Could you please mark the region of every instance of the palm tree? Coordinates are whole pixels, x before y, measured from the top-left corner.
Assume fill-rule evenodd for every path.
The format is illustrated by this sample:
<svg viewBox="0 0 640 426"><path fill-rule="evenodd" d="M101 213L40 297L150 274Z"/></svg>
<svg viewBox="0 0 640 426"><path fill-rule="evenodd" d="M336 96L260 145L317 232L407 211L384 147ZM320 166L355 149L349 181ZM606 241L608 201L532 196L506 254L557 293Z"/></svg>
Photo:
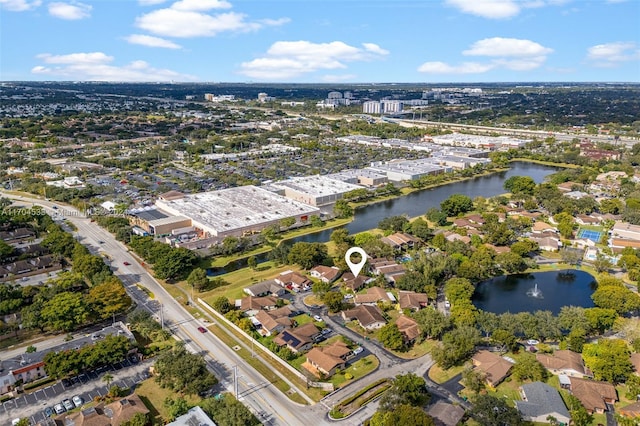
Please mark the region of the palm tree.
<svg viewBox="0 0 640 426"><path fill-rule="evenodd" d="M103 374L102 381L106 383L107 387L109 387L114 378L110 373Z"/></svg>

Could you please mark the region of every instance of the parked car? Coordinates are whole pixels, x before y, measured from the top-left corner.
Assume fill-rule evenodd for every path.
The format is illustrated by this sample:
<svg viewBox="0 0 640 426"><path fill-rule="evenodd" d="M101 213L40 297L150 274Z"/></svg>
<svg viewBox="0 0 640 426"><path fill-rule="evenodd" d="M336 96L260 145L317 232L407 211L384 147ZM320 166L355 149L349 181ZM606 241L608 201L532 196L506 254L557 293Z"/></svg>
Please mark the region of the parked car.
<svg viewBox="0 0 640 426"><path fill-rule="evenodd" d="M126 266L130 266L131 264L129 262L125 261L122 263Z"/></svg>
<svg viewBox="0 0 640 426"><path fill-rule="evenodd" d="M314 315L313 318L315 321L319 322L323 322L323 319L318 315Z"/></svg>
<svg viewBox="0 0 640 426"><path fill-rule="evenodd" d="M529 345L536 345L540 343L539 341L534 339L530 339L529 341L528 339L526 343Z"/></svg>
<svg viewBox="0 0 640 426"><path fill-rule="evenodd" d="M75 407L79 407L83 405L84 401L82 397L76 395L76 396L73 397L72 400L75 406Z"/></svg>
<svg viewBox="0 0 640 426"><path fill-rule="evenodd" d="M50 417L54 415L54 410L50 407L46 407L43 412L45 417Z"/></svg>
<svg viewBox="0 0 640 426"><path fill-rule="evenodd" d="M64 406L63 405L59 403L54 406L54 410L56 414L61 414L65 412L66 411Z"/></svg>
<svg viewBox="0 0 640 426"><path fill-rule="evenodd" d="M362 347L358 347L353 350L354 355L357 355L363 352L364 349Z"/></svg>
<svg viewBox="0 0 640 426"><path fill-rule="evenodd" d="M200 326L197 328L199 332L204 333L208 332L207 331L207 329L201 326Z"/></svg>
<svg viewBox="0 0 640 426"><path fill-rule="evenodd" d="M62 403L64 406L66 410L71 410L75 408L75 406L71 400L67 399L66 399L62 401Z"/></svg>
<svg viewBox="0 0 640 426"><path fill-rule="evenodd" d="M61 382L62 382L63 387L69 387L73 385L73 383L67 378L63 378Z"/></svg>

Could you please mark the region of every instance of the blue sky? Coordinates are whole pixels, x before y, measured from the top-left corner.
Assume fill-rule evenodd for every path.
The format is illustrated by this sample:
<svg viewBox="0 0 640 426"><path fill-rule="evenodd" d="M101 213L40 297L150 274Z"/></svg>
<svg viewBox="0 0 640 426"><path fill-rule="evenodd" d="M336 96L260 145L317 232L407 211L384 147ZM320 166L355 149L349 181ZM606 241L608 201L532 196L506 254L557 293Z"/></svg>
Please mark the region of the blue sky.
<svg viewBox="0 0 640 426"><path fill-rule="evenodd" d="M106 0L96 1L0 0L0 80L57 80L144 81L348 83L367 82L524 82L567 81L640 82L640 0L228 0Z"/></svg>

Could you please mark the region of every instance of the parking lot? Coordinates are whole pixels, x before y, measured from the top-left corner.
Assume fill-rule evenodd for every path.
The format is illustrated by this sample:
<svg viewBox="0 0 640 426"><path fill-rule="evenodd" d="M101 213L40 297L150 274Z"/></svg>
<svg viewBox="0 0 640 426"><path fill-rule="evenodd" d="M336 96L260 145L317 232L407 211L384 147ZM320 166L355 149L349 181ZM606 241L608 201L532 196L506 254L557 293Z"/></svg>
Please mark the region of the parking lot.
<svg viewBox="0 0 640 426"><path fill-rule="evenodd" d="M16 398L0 404L0 424L10 424L12 419L28 417L33 425L45 419L44 408L52 407L66 399L70 399L74 396L79 396L84 400L85 404L91 402L94 398L106 395L109 389L102 378L107 372L114 377L109 387L116 385L127 388L134 386L149 377L148 369L154 361L147 361L140 363L126 360L107 367L102 367L93 371L51 385L28 394L23 394Z"/></svg>

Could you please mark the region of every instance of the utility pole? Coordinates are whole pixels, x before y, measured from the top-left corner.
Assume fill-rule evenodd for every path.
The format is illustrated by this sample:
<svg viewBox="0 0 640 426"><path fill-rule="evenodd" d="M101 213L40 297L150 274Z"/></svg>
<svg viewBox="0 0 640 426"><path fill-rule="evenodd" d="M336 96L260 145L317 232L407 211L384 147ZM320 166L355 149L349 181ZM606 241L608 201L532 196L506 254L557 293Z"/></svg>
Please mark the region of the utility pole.
<svg viewBox="0 0 640 426"><path fill-rule="evenodd" d="M163 305L164 304L160 303L160 310L161 326L164 331L164 320Z"/></svg>
<svg viewBox="0 0 640 426"><path fill-rule="evenodd" d="M238 399L238 368L236 364L233 368L234 378L234 394L236 399Z"/></svg>

